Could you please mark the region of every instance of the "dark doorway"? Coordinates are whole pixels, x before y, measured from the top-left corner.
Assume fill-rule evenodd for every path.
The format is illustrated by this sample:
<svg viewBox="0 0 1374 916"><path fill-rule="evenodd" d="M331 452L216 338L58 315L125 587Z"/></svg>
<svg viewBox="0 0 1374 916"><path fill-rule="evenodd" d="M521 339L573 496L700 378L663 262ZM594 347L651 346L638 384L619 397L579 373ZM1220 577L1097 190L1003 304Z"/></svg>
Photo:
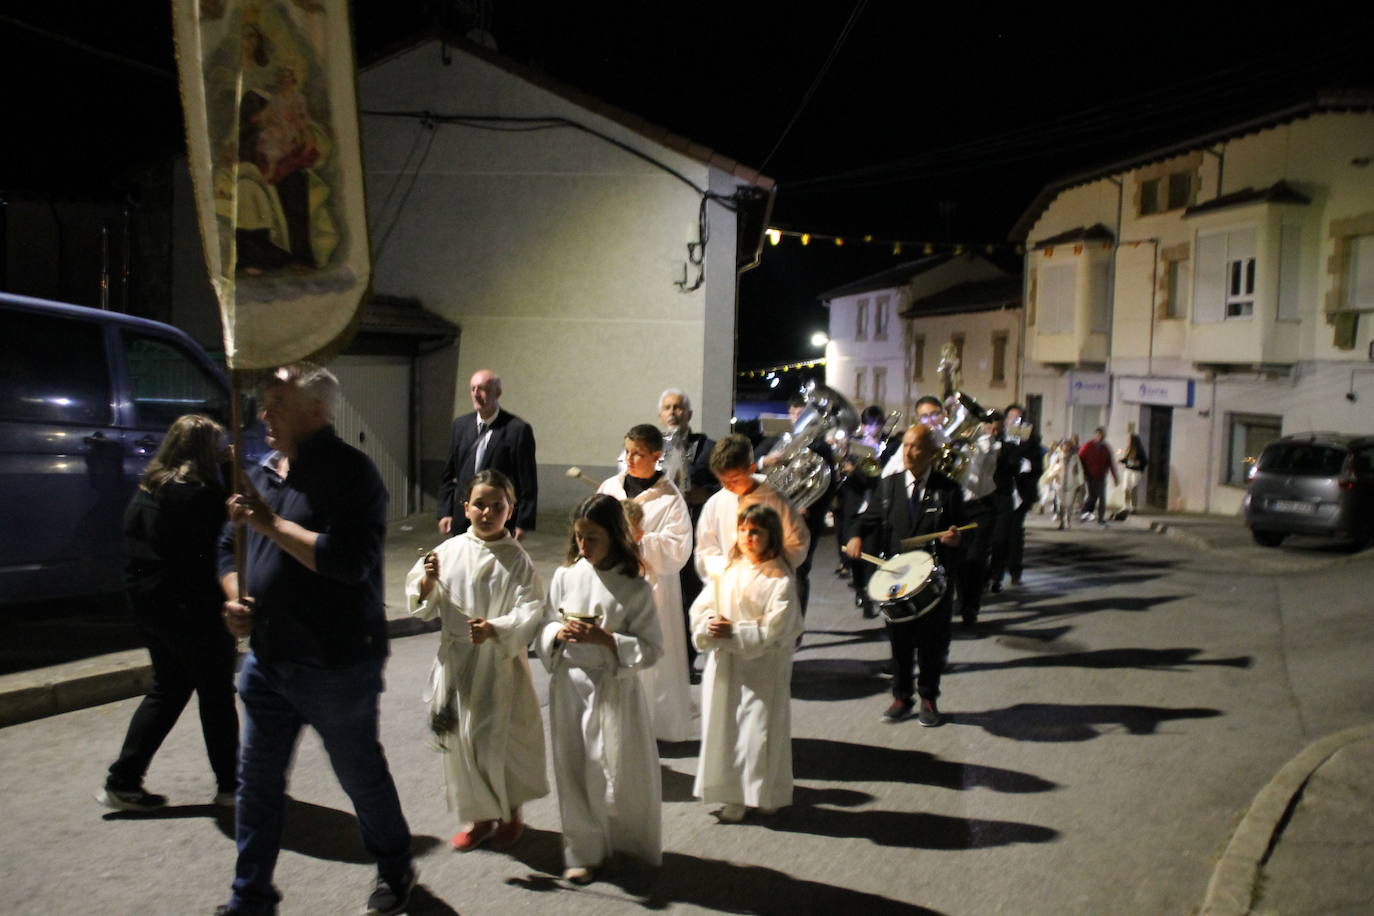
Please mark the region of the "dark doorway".
<svg viewBox="0 0 1374 916"><path fill-rule="evenodd" d="M1026 394L1025 416L1028 422L1034 425L1037 432L1041 432L1043 437L1043 432L1041 424L1041 416L1043 401L1043 396L1040 394Z"/></svg>
<svg viewBox="0 0 1374 916"><path fill-rule="evenodd" d="M1146 504L1153 508L1168 509L1169 474L1172 431L1172 407L1149 406L1146 415L1147 426L1144 437L1147 444L1148 464L1146 470Z"/></svg>

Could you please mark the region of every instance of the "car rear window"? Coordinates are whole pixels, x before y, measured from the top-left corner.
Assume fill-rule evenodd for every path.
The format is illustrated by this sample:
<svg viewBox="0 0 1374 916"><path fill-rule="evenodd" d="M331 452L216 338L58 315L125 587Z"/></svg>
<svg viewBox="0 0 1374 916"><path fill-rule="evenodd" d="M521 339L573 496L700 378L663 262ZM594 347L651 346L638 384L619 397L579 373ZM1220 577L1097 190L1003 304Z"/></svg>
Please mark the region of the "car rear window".
<svg viewBox="0 0 1374 916"><path fill-rule="evenodd" d="M1290 474L1297 476L1333 476L1340 473L1348 453L1345 449L1309 443L1277 443L1268 447L1261 456L1259 463L1259 471Z"/></svg>

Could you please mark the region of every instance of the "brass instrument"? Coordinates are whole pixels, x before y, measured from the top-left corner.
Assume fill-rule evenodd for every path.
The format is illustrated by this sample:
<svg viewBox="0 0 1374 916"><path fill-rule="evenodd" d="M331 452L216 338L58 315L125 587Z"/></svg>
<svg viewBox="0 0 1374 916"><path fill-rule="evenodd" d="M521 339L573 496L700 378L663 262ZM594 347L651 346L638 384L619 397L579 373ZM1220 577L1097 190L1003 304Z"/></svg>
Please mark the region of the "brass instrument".
<svg viewBox="0 0 1374 916"><path fill-rule="evenodd" d="M946 420L936 428L940 445L933 466L936 471L956 481L961 481L968 468L973 443L988 412L967 394L955 391L946 401Z"/></svg>
<svg viewBox="0 0 1374 916"><path fill-rule="evenodd" d="M814 381L808 383L804 391L807 405L795 422L792 431L783 435L767 456L769 465L764 474L770 485L787 497L800 512L829 492L833 471L824 459L809 448L817 440L831 441L837 438L837 431L847 432L858 427L858 413L849 401L837 391Z"/></svg>
<svg viewBox="0 0 1374 916"><path fill-rule="evenodd" d="M874 446L861 441L857 437L858 429L847 435L836 434L834 444L837 460L842 466L846 462L853 466L853 472L872 478L880 477L883 469L880 458L891 438L904 432L906 428L902 425L903 413L895 410L889 413L878 435L878 445Z"/></svg>

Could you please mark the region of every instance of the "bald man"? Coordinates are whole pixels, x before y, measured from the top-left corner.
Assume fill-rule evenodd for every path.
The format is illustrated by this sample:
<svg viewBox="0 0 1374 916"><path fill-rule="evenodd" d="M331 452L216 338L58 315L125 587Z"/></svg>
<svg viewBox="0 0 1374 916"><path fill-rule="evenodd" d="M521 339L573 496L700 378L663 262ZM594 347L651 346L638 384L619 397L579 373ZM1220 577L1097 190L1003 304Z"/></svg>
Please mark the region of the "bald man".
<svg viewBox="0 0 1374 916"><path fill-rule="evenodd" d="M470 379L470 391L474 412L453 420L449 457L442 474L437 506L438 530L443 535L454 536L466 530L469 524L463 511L463 500L469 482L479 470L499 469L513 481L516 491L516 507L507 525L518 540L535 528L537 505L537 478L534 435L528 423L500 407L501 380L491 369L480 369Z"/></svg>
<svg viewBox="0 0 1374 916"><path fill-rule="evenodd" d="M890 558L902 552L900 541L919 534L939 535L933 543L938 561L948 568L961 542L961 533L955 526L963 522L963 496L959 485L931 468L939 447L934 428L918 422L907 430L902 439L903 472L882 478L869 497L866 506L850 521L845 554L859 560L866 540L872 550ZM951 639L954 588L950 581L935 608L913 620L887 624L893 663L893 700L882 716L883 722L897 723L917 712L919 724L929 727L941 724L937 703ZM919 675L913 679L913 662L917 663ZM919 708L915 708L915 695L919 695Z"/></svg>

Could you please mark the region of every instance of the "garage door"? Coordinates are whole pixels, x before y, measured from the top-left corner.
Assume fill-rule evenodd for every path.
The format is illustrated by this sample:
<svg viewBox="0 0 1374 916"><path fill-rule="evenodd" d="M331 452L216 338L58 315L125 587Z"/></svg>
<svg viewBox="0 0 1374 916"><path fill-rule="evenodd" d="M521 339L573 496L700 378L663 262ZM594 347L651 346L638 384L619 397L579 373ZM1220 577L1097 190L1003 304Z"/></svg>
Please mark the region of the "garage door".
<svg viewBox="0 0 1374 916"><path fill-rule="evenodd" d="M335 428L341 438L366 453L375 462L390 495L388 522L408 515L410 486L409 467L409 424L410 360L405 357L344 355L334 360L329 367L339 378L343 389Z"/></svg>

